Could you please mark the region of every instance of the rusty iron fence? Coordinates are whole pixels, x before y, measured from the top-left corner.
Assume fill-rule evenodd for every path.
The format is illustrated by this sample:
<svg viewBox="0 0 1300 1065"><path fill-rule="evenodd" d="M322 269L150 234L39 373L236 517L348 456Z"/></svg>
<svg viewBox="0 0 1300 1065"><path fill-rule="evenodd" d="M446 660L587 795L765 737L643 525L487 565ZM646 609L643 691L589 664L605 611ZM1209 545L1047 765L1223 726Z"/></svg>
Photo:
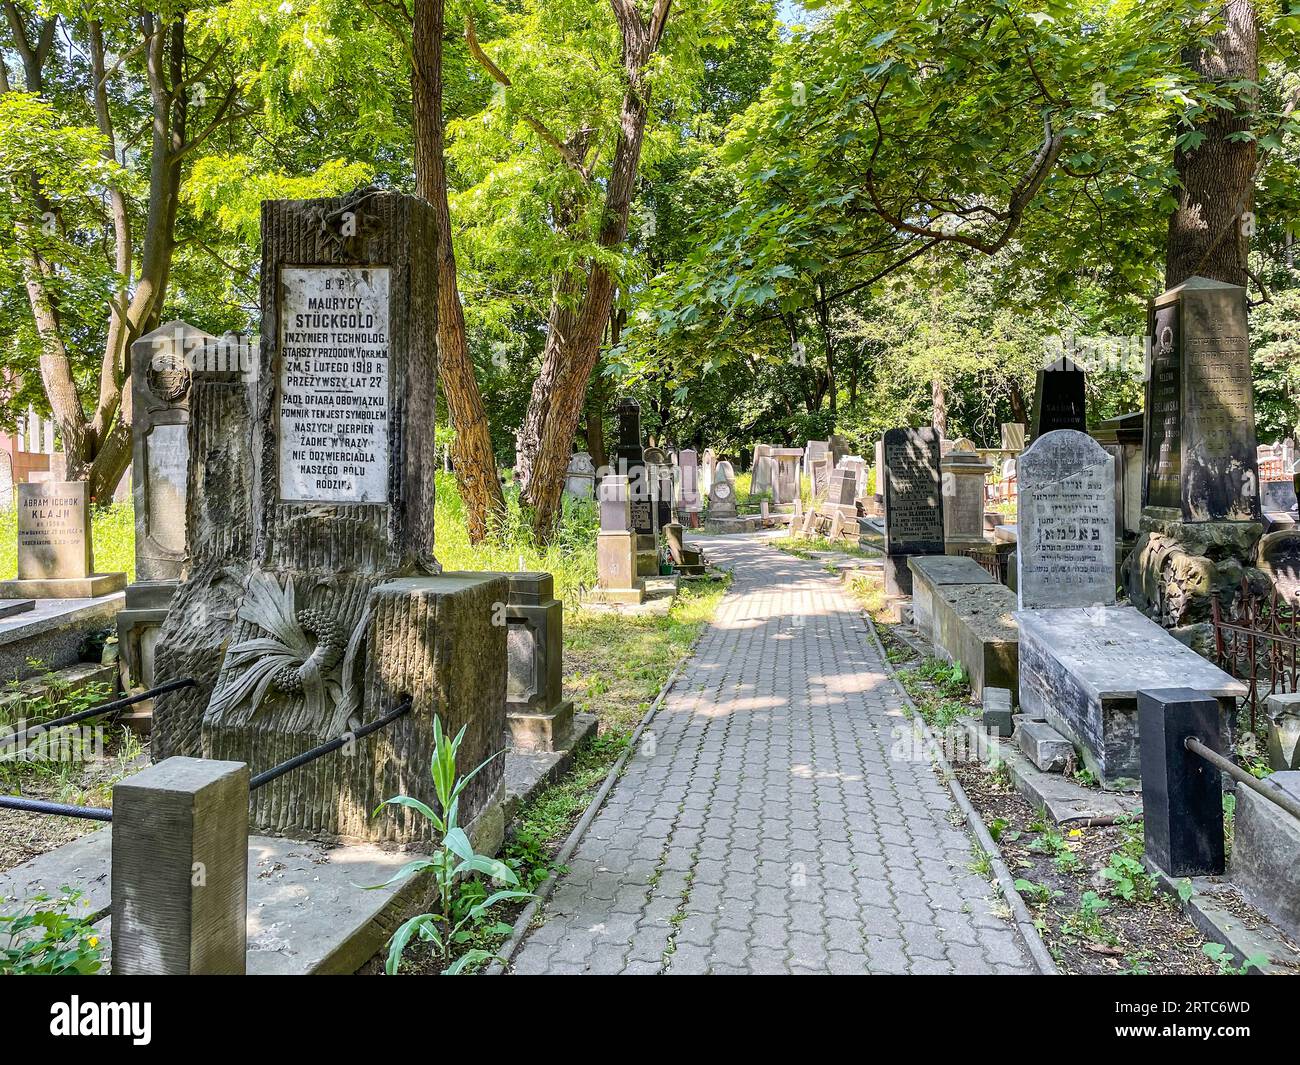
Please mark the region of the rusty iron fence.
<svg viewBox="0 0 1300 1065"><path fill-rule="evenodd" d="M1251 730L1256 731L1256 711L1270 695L1300 690L1300 596L1290 602L1275 588L1263 595L1243 577L1241 586L1230 607L1225 609L1218 595L1212 599L1212 619L1216 665L1248 686L1244 704L1249 709Z"/></svg>

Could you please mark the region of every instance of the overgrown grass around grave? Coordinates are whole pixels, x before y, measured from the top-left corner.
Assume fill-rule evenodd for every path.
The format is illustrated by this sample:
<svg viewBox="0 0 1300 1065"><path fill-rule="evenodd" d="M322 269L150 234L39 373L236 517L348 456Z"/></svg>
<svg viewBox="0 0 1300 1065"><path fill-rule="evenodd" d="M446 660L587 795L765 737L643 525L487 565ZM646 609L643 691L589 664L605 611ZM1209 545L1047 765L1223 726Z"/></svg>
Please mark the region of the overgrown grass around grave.
<svg viewBox="0 0 1300 1065"><path fill-rule="evenodd" d="M126 572L129 581L134 579L135 567L134 536L134 508L130 500L105 507L92 509L92 531L95 567L98 572ZM0 510L0 579L14 579L17 574L17 509Z"/></svg>
<svg viewBox="0 0 1300 1065"><path fill-rule="evenodd" d="M436 533L435 554L444 569L490 571L542 570L553 574L556 594L570 610L577 605L583 588L594 586L596 578L596 536L599 530L599 518L595 501L582 501L566 496L563 501L563 515L556 535L548 545L535 545L524 514L520 508L517 489L510 485L506 491L508 511L505 524L483 543L473 545L469 540L463 503L457 491L453 473L438 472L436 479Z"/></svg>

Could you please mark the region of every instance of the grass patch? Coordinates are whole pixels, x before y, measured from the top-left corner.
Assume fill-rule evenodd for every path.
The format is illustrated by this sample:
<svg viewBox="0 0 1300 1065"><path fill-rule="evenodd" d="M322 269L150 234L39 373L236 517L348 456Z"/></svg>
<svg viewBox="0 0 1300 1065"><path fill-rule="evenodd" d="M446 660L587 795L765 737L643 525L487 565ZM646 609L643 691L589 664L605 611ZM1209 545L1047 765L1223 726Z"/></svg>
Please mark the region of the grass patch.
<svg viewBox="0 0 1300 1065"><path fill-rule="evenodd" d="M937 658L925 658L915 665L898 671L899 678L916 705L921 716L931 727L946 728L972 712L969 680L962 667Z"/></svg>

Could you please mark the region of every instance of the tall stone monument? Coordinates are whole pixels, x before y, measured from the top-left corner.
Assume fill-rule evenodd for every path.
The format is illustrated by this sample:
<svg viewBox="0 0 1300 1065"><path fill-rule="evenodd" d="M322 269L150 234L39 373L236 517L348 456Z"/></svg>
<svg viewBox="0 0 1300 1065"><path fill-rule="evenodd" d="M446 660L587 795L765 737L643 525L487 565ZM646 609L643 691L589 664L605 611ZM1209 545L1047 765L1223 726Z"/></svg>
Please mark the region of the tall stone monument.
<svg viewBox="0 0 1300 1065"><path fill-rule="evenodd" d="M651 482L647 471L641 434L640 407L635 400L625 398L618 403L617 416L616 473L627 478L627 490L630 496L632 527L639 536L654 537L654 528Z"/></svg>
<svg viewBox="0 0 1300 1065"><path fill-rule="evenodd" d="M700 516L703 508L697 451L690 449L683 449L679 456L680 483L679 488L679 509L687 527L696 529L700 523Z"/></svg>
<svg viewBox="0 0 1300 1065"><path fill-rule="evenodd" d="M1064 356L1039 369L1037 373L1035 396L1032 415L1032 435L1034 439L1048 432L1065 429L1086 432L1086 372Z"/></svg>
<svg viewBox="0 0 1300 1065"><path fill-rule="evenodd" d="M962 446L964 442L960 441L941 461L944 529L945 540L949 550L955 553L968 548L986 544L984 531L985 483L992 466L981 457L973 446Z"/></svg>
<svg viewBox="0 0 1300 1065"><path fill-rule="evenodd" d="M910 594L912 585L907 559L913 554L941 554L945 553L938 431L930 427L890 429L885 433L882 446L885 541L885 590L891 594Z"/></svg>
<svg viewBox="0 0 1300 1065"><path fill-rule="evenodd" d="M135 526L135 580L126 588L126 606L116 617L119 648L130 684L153 687L155 649L170 600L187 568L189 560L186 505L190 468L189 417L194 381L214 374L241 377L237 358L229 367L216 363L223 352L213 336L177 319L136 340L131 346L131 369L133 449L132 467Z"/></svg>
<svg viewBox="0 0 1300 1065"><path fill-rule="evenodd" d="M779 511L792 511L801 494L801 462L803 455L803 448L772 448L772 457L776 462L776 472L773 484L773 497L772 502Z"/></svg>
<svg viewBox="0 0 1300 1065"><path fill-rule="evenodd" d="M637 534L633 526L630 485L627 476L613 474L603 478L598 489L600 524L597 545L597 565L598 583L594 599L612 603L639 604L645 597L645 585L638 573Z"/></svg>
<svg viewBox="0 0 1300 1065"><path fill-rule="evenodd" d="M247 762L254 774L376 719L409 697L411 712L342 752L308 763L253 792L250 824L272 834L425 844L435 832L422 817L372 814L380 802L398 793L436 804L429 772L435 714L451 736L465 726L459 769L465 774L502 749L505 730L507 580L499 574L441 575L434 553L435 404L437 383L435 213L422 199L370 189L333 199L265 202L262 207L262 343L251 405L236 392L196 393L190 412L196 469L189 488L190 573L177 591L163 628L157 663L158 681L191 675L199 685L157 699L152 757L183 755ZM484 848L500 843L503 765L498 757L474 777L460 798L460 821Z"/></svg>
<svg viewBox="0 0 1300 1065"><path fill-rule="evenodd" d="M1142 518L1137 542L1124 567L1125 586L1134 605L1167 627L1198 625L1203 636L1213 595L1224 596L1225 606L1233 597L1263 531L1261 516L1245 288L1194 276L1153 301L1149 317L1151 335L1146 396Z"/></svg>

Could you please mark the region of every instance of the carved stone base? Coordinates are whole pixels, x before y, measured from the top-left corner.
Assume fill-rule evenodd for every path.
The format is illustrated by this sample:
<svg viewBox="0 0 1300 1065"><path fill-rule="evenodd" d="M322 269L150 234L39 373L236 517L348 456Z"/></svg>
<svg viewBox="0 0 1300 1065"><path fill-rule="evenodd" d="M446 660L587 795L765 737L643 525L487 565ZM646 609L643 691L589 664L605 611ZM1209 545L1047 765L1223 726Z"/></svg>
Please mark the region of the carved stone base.
<svg viewBox="0 0 1300 1065"><path fill-rule="evenodd" d="M1174 511L1148 507L1142 514L1138 541L1122 566L1122 580L1132 605L1167 628L1175 628L1203 623L1209 619L1212 599L1217 595L1227 608L1240 590L1243 575L1267 588L1267 579L1250 565L1264 528L1258 522L1184 522Z"/></svg>
<svg viewBox="0 0 1300 1065"><path fill-rule="evenodd" d="M408 695L414 702L412 711L376 733L292 771L256 790L251 797L251 824L256 832L300 838L364 840L418 846L433 839L429 824L413 811L395 807L373 814L383 800L403 793L437 808L430 771L435 713L449 736L468 726L460 749L459 770L463 776L502 750L505 729L506 629L494 621L494 606L507 598L507 580L494 574L399 578L381 582L356 577L313 582L257 571L241 591L230 597L230 582L212 581L192 613L208 623L185 633L188 654L173 649L167 666L178 675L209 676L214 651L224 650L219 677L208 702L203 692L183 691L158 714L165 751L196 746L201 757L246 761L254 775L385 714ZM462 827L480 819L499 801L504 768L499 757L475 777L459 800ZM298 667L263 664L282 624L269 622L268 604L280 607L280 617L294 617L313 648ZM311 660L323 666L319 689L311 682ZM234 611L213 606L227 595Z"/></svg>

